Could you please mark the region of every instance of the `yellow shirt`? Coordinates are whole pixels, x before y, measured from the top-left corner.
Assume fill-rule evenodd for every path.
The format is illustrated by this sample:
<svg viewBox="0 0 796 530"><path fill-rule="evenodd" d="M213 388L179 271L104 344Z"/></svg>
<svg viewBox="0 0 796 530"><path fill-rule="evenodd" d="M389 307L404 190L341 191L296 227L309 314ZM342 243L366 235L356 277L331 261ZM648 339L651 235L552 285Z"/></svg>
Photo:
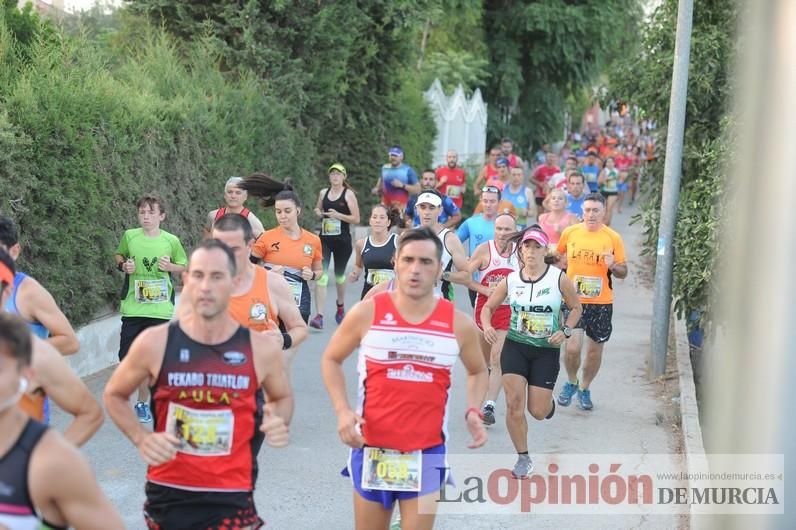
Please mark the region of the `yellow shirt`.
<svg viewBox="0 0 796 530"><path fill-rule="evenodd" d="M613 304L613 298L612 279L605 261L605 254L613 254L615 264L626 263L624 246L620 234L605 225L595 232L589 231L584 223L568 226L562 233L557 246L557 252L562 254L566 251L567 259L567 275L573 282L582 304Z"/></svg>

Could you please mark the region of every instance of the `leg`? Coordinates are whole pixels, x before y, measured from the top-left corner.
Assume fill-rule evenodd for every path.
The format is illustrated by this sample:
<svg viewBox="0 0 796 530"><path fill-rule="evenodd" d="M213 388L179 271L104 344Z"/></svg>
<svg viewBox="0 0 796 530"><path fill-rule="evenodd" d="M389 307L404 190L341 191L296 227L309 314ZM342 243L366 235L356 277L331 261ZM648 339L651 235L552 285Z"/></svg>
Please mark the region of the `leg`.
<svg viewBox="0 0 796 530"><path fill-rule="evenodd" d="M586 336L586 358L583 369L583 379L580 387L587 390L600 368L604 343L608 341L612 332L612 304L589 305L589 314L586 318L585 311L582 320L584 327L584 332Z"/></svg>
<svg viewBox="0 0 796 530"><path fill-rule="evenodd" d="M560 350L556 348L535 348L532 358L530 375L528 379L528 390L527 407L532 416L539 421L550 418L554 412L554 404L552 394L560 369Z"/></svg>
<svg viewBox="0 0 796 530"><path fill-rule="evenodd" d="M355 526L356 530L388 530L392 513L392 509L385 509L383 505L379 502L370 501L364 498L355 490L353 490L355 519Z"/></svg>
<svg viewBox="0 0 796 530"><path fill-rule="evenodd" d="M333 251L335 281L336 287L336 310L335 319L338 325L342 322L345 312L344 308L346 279L346 267L353 251L350 237L343 237L341 241L335 244Z"/></svg>
<svg viewBox="0 0 796 530"><path fill-rule="evenodd" d="M506 416L506 425L512 442L515 448L518 453L523 453L528 451L527 444L527 431L528 427L525 415L526 390L528 387L528 382L526 378L520 375L511 373L503 374L503 384L506 400L507 409Z"/></svg>
<svg viewBox="0 0 796 530"><path fill-rule="evenodd" d="M589 337L586 337L586 358L583 367L583 375L581 383L581 389L588 389L591 383L596 376L600 368L604 343L598 343Z"/></svg>
<svg viewBox="0 0 796 530"><path fill-rule="evenodd" d="M604 223L608 226L610 226L612 217L613 210L617 199L615 195L611 195L606 198L606 210Z"/></svg>
<svg viewBox="0 0 796 530"><path fill-rule="evenodd" d="M573 329L571 338L567 339L565 342L565 366L567 373L568 381L573 384L576 384L578 380L577 374L581 363L581 352L583 336L583 329Z"/></svg>
<svg viewBox="0 0 796 530"><path fill-rule="evenodd" d="M506 339L507 330L497 330L498 339L495 344L491 345L489 352L489 357L487 360L490 370L486 400L495 402L498 399L502 383L502 372L500 363L502 350Z"/></svg>
<svg viewBox="0 0 796 530"><path fill-rule="evenodd" d="M528 385L527 407L529 412L535 419L540 421L545 419L549 415L553 408L552 389L551 389Z"/></svg>
<svg viewBox="0 0 796 530"><path fill-rule="evenodd" d="M399 505L401 520L401 528L405 530L429 530L433 529L436 513L438 493L435 492L430 494L408 499L400 499Z"/></svg>

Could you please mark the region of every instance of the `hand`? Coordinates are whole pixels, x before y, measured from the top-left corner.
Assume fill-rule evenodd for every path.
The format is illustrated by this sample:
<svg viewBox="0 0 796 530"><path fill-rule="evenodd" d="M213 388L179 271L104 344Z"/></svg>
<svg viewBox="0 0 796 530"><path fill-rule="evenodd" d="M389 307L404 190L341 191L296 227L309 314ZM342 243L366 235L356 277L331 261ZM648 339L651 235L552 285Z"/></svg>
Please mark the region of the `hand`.
<svg viewBox="0 0 796 530"><path fill-rule="evenodd" d="M397 179L392 179L390 183L393 187L403 189L405 186L401 180Z"/></svg>
<svg viewBox="0 0 796 530"><path fill-rule="evenodd" d="M566 336L564 334L562 330L557 330L548 340L549 343L555 346L559 346L566 340Z"/></svg>
<svg viewBox="0 0 796 530"><path fill-rule="evenodd" d="M608 252L603 254L603 258L604 262L609 269L614 265L615 261L614 256L612 252Z"/></svg>
<svg viewBox="0 0 796 530"><path fill-rule="evenodd" d="M179 439L172 434L164 432L154 432L146 434L137 445L139 452L146 464L154 466L163 464L175 458L177 449L180 445Z"/></svg>
<svg viewBox="0 0 796 530"><path fill-rule="evenodd" d="M371 194L376 196L381 195L381 188L378 186L376 186L371 189Z"/></svg>
<svg viewBox="0 0 796 530"><path fill-rule="evenodd" d="M171 260L169 256L161 256L158 261L158 269L161 271L168 272L171 264Z"/></svg>
<svg viewBox="0 0 796 530"><path fill-rule="evenodd" d="M315 215L320 218L324 215L321 209L319 208L315 208L314 211Z"/></svg>
<svg viewBox="0 0 796 530"><path fill-rule="evenodd" d="M272 412L269 408L264 407L264 418L259 430L265 434L265 440L271 447L278 448L284 447L288 445L289 437L288 427L283 418Z"/></svg>
<svg viewBox="0 0 796 530"><path fill-rule="evenodd" d="M338 433L342 442L353 448L360 448L364 446L365 442L364 438L360 435L356 428L357 425L361 425L365 423L364 419L356 414L351 409L347 409L338 415Z"/></svg>
<svg viewBox="0 0 796 530"><path fill-rule="evenodd" d="M483 446L487 442L488 436L485 428L479 414L471 413L467 415L466 422L468 430L472 437L472 441L467 446L468 448L473 449Z"/></svg>
<svg viewBox="0 0 796 530"><path fill-rule="evenodd" d="M304 266L301 271L301 277L306 281L313 279L314 275L313 271L308 266Z"/></svg>
<svg viewBox="0 0 796 530"><path fill-rule="evenodd" d="M122 264L122 269L126 274L130 275L134 274L136 269L135 265L135 261L131 258L129 258Z"/></svg>
<svg viewBox="0 0 796 530"><path fill-rule="evenodd" d="M448 177L446 176L444 176L440 178L437 184L437 187L440 187L447 183Z"/></svg>
<svg viewBox="0 0 796 530"><path fill-rule="evenodd" d="M352 270L349 275L349 281L350 283L354 283L358 281L360 274L361 273L355 270Z"/></svg>
<svg viewBox="0 0 796 530"><path fill-rule="evenodd" d="M492 345L496 343L498 339L496 331L493 326L485 326L483 330L484 338L488 344Z"/></svg>
<svg viewBox="0 0 796 530"><path fill-rule="evenodd" d="M335 210L331 209L328 209L324 214L324 216L335 219L340 219L341 214Z"/></svg>

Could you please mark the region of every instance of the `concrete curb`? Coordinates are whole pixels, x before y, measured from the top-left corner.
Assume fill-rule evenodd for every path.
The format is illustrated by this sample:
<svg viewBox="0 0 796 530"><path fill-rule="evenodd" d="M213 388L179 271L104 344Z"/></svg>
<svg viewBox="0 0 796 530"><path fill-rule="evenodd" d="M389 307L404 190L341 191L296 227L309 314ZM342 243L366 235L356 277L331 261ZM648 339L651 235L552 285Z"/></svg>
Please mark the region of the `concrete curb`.
<svg viewBox="0 0 796 530"><path fill-rule="evenodd" d="M685 320L673 318L676 360L679 379L680 395L681 426L683 439L686 468L689 477L708 472L708 465L704 447L694 378L690 356L690 351ZM690 528L699 529L707 527L702 517L698 517L693 503L689 511ZM691 488L693 480L689 478L687 487Z"/></svg>

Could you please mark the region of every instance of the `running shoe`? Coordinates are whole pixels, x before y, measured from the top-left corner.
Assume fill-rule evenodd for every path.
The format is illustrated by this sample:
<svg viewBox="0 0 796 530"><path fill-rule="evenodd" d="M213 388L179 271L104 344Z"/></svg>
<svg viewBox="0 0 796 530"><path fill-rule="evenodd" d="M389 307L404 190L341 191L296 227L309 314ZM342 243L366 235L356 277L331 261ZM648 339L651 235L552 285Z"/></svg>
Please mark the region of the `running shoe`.
<svg viewBox="0 0 796 530"><path fill-rule="evenodd" d="M569 406L572 400L573 396L577 393L578 387L577 383L573 384L568 381L566 381L558 396L558 403L563 406Z"/></svg>
<svg viewBox="0 0 796 530"><path fill-rule="evenodd" d="M137 416L140 423L148 423L152 421L152 417L150 412L149 407L146 403L142 402L138 402L135 406L135 411Z"/></svg>
<svg viewBox="0 0 796 530"><path fill-rule="evenodd" d="M344 305L337 305L337 310L335 316L336 323L339 325L342 321L344 317L345 314Z"/></svg>
<svg viewBox="0 0 796 530"><path fill-rule="evenodd" d="M322 330L323 328L323 317L321 314L317 314L309 323L309 326L315 329Z"/></svg>
<svg viewBox="0 0 796 530"><path fill-rule="evenodd" d="M530 475L533 470L533 463L529 455L523 454L522 455L518 455L518 459L512 471L512 475L517 479L526 479Z"/></svg>
<svg viewBox="0 0 796 530"><path fill-rule="evenodd" d="M494 407L491 405L484 405L482 412L483 418L482 420L484 425L491 425L495 424L496 420L495 416Z"/></svg>
<svg viewBox="0 0 796 530"><path fill-rule="evenodd" d="M578 403L579 407L583 410L593 410L593 404L590 395L590 389L580 389L578 393Z"/></svg>

